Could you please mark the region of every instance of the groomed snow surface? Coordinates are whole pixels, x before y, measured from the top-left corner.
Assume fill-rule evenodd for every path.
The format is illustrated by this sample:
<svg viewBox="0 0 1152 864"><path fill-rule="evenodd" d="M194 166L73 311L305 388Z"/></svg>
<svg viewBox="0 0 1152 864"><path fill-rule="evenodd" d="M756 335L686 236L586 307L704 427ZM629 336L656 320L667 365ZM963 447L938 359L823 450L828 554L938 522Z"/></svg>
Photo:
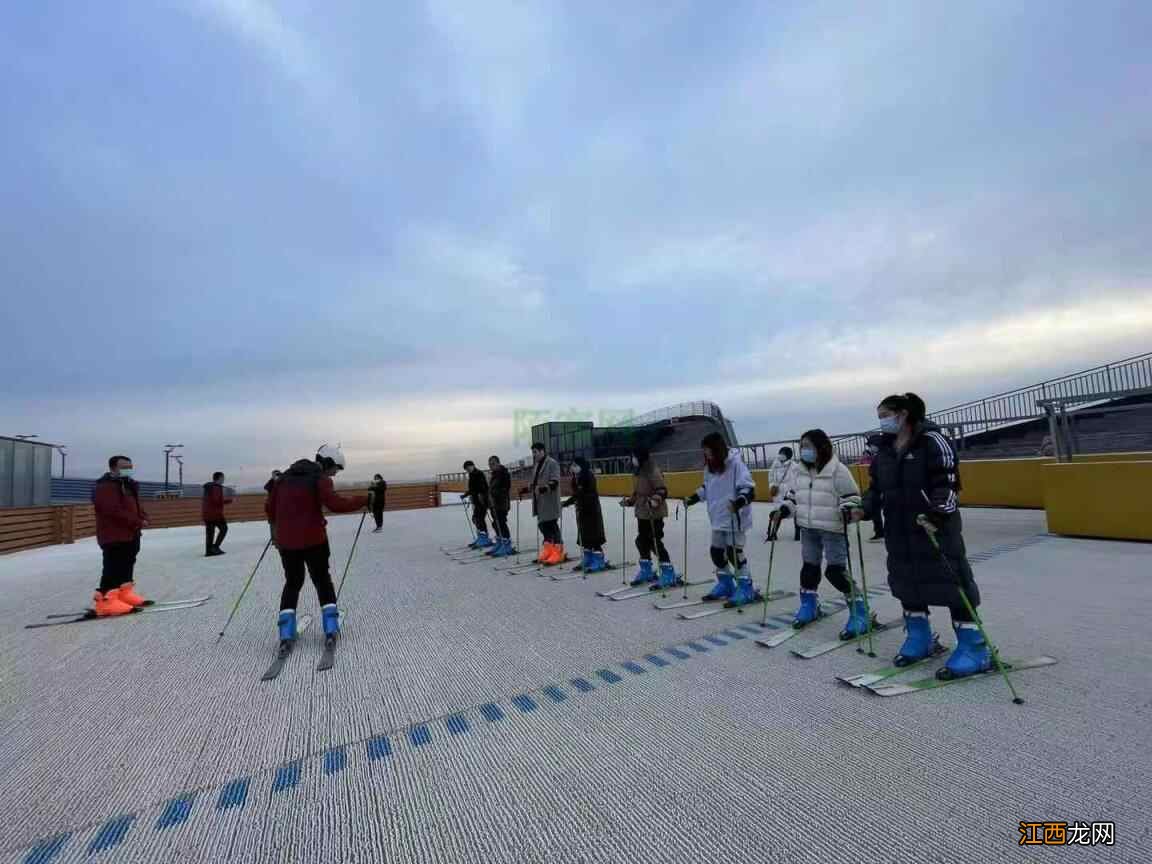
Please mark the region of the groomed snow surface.
<svg viewBox="0 0 1152 864"><path fill-rule="evenodd" d="M439 548L469 539L460 507L389 513L381 535L364 528L341 601L347 619L333 670L316 672L322 637L317 619L276 682L260 682L276 648L275 621L282 570L271 552L222 643L215 639L268 536L264 524L231 525L224 557L205 559L199 527L147 532L136 575L141 593L158 601L212 594L198 609L32 630L23 625L87 605L99 575L99 550L93 541L0 557L0 862L325 862L847 862L1152 861L1146 798L1152 757L1152 549L1147 545L1047 537L1042 512L969 509L963 515L990 631L1008 657L1052 655L1059 665L1020 673L1015 682L1027 704L1013 705L1002 680L988 678L886 699L836 683L835 676L888 665L902 631L879 634L875 661L846 648L806 661L788 649L834 638L845 615L836 613L775 650L755 646L761 610L683 621L644 598L614 603L595 594L620 584L620 571L565 582L453 562ZM1114 821L1115 845L1059 850L1020 845L1019 821ZM787 524L776 549L773 588L797 590L800 551ZM707 528L699 507L689 513L689 572L708 575ZM330 519L334 574L340 577L360 516ZM761 585L769 562L759 505L751 562ZM611 560L620 558L621 522L615 500L604 499ZM882 544L864 544L870 587L884 588ZM668 546L681 569L684 514L667 523ZM897 601L885 594L872 603L882 620L900 616ZM525 547L536 543L526 508L519 521ZM306 584L300 611L319 615L314 594ZM771 604L769 615L791 615L795 597ZM946 612L935 614L934 625L951 644ZM627 557L636 559L629 512Z"/></svg>

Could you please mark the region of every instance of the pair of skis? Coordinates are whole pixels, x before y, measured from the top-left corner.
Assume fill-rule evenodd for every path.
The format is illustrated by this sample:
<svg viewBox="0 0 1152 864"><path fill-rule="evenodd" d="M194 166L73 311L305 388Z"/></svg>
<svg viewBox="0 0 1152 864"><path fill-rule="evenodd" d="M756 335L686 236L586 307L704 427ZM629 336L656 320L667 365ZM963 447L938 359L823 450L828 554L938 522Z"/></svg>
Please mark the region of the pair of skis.
<svg viewBox="0 0 1152 864"><path fill-rule="evenodd" d="M99 617L92 609L63 613L54 613L46 616L47 621L25 625L25 629L33 629L102 620L111 620L143 614L170 612L199 607L211 599L211 594L203 597L169 601L147 601L144 606L138 607L131 613L125 615Z"/></svg>
<svg viewBox="0 0 1152 864"><path fill-rule="evenodd" d="M687 579L679 578L675 584L662 588L658 582L636 587L630 585L622 586L604 591L596 592L597 596L603 597L614 601L622 601L650 597L656 592L664 592L711 583L713 579Z"/></svg>
<svg viewBox="0 0 1152 864"><path fill-rule="evenodd" d="M261 677L262 682L277 679L300 639L310 626L314 617L306 614L301 617L297 625L297 640L282 642L278 647L276 656L271 664ZM316 671L325 671L333 668L335 657L335 652L338 636L325 637L324 644L321 655L316 667Z"/></svg>
<svg viewBox="0 0 1152 864"><path fill-rule="evenodd" d="M837 677L838 681L881 697L889 697L934 689L968 681L1000 674L994 666L983 672L958 678L940 679L933 674L903 682L888 682L888 680L915 667L924 665L947 649L942 647L927 658L904 666L891 666L869 673ZM1001 663L1007 671L1017 672L1054 665L1058 662L1054 657L1042 656L1024 659L1001 658Z"/></svg>
<svg viewBox="0 0 1152 864"><path fill-rule="evenodd" d="M667 610L706 605L712 607L696 612L677 612L677 618L684 620L695 620L733 611L741 613L746 609L761 605L765 602L765 598L761 595L754 601L738 606L728 606L726 602L716 601L706 601L702 599L682 601L670 604L654 604L656 609ZM795 596L795 592L787 591L772 591L767 598L767 603Z"/></svg>

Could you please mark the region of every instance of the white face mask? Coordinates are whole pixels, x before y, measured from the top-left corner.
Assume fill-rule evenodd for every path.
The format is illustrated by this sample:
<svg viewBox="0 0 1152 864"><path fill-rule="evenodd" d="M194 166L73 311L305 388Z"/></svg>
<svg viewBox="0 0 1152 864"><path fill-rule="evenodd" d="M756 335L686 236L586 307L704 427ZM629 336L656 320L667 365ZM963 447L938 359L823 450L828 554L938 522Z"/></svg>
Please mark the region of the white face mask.
<svg viewBox="0 0 1152 864"><path fill-rule="evenodd" d="M634 468L638 468L640 466L640 462L637 457L633 456L631 459L631 463Z"/></svg>
<svg viewBox="0 0 1152 864"><path fill-rule="evenodd" d="M891 415L879 418L879 425L882 432L886 434L898 434L903 426L899 415Z"/></svg>
<svg viewBox="0 0 1152 864"><path fill-rule="evenodd" d="M128 468L119 468L119 477L131 479L133 477L134 469L130 467Z"/></svg>
<svg viewBox="0 0 1152 864"><path fill-rule="evenodd" d="M575 476L581 472L581 468L578 464L573 464L570 468L570 473Z"/></svg>

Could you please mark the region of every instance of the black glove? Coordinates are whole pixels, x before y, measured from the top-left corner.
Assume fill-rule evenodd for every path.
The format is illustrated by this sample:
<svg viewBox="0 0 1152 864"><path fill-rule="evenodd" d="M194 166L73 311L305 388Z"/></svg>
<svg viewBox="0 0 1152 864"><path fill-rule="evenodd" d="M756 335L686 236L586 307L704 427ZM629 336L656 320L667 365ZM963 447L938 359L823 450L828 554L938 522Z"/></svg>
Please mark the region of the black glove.
<svg viewBox="0 0 1152 864"><path fill-rule="evenodd" d="M469 495L468 493L463 493L459 496L462 501L468 499Z"/></svg>
<svg viewBox="0 0 1152 864"><path fill-rule="evenodd" d="M683 502L685 507L690 507L698 503L699 503L700 499L698 495L694 494L686 498L685 498Z"/></svg>
<svg viewBox="0 0 1152 864"><path fill-rule="evenodd" d="M741 509L749 503L744 496L738 496L729 502L729 510L734 513Z"/></svg>
<svg viewBox="0 0 1152 864"><path fill-rule="evenodd" d="M547 494L551 489L547 486L542 486L538 488L539 494Z"/></svg>

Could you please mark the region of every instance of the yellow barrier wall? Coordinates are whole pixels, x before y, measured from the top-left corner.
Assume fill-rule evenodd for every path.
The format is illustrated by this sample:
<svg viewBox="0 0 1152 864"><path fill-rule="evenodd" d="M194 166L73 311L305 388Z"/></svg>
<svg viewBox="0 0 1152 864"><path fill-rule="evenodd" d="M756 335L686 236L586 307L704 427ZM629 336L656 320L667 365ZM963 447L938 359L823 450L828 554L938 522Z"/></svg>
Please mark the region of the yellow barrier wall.
<svg viewBox="0 0 1152 864"><path fill-rule="evenodd" d="M1049 532L1074 536L1137 540L1152 540L1152 506L1146 493L1152 483L1152 460L1123 462L1119 461L1050 463L1043 467L1045 504Z"/></svg>

